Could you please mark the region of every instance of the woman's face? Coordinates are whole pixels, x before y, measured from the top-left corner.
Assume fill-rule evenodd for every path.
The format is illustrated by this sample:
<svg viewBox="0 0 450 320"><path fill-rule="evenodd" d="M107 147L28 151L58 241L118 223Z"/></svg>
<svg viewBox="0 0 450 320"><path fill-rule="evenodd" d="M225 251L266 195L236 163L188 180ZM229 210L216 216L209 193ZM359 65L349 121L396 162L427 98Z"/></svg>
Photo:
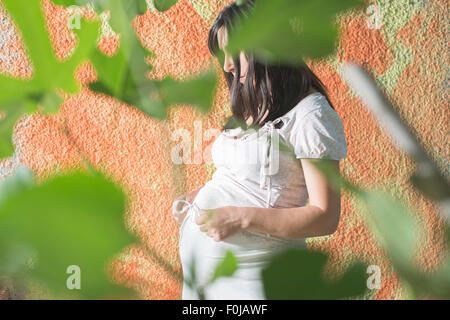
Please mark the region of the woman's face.
<svg viewBox="0 0 450 320"><path fill-rule="evenodd" d="M221 27L218 32L218 41L219 47L225 54L223 70L228 73L232 73L235 78L236 76L236 72L232 57L227 51L226 47L228 43L228 35L227 31L225 27ZM243 51L240 51L240 65L241 69L240 76L240 83L244 83L247 75L248 69L248 60Z"/></svg>

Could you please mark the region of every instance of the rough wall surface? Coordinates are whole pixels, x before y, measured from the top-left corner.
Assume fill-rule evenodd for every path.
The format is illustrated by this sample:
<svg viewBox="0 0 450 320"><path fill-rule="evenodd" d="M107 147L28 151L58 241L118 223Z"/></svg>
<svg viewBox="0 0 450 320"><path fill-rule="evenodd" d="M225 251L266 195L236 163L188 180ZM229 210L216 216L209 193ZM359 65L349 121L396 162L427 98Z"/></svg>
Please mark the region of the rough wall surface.
<svg viewBox="0 0 450 320"><path fill-rule="evenodd" d="M37 114L22 118L16 125L14 139L16 151L13 157L0 160L0 180L10 175L19 164L28 166L41 178L48 177L53 169L66 170L82 166L83 156L123 186L131 198L126 214L126 225L142 242L123 250L121 257L114 265L116 280L136 289L143 299L177 299L181 297L181 285L168 270L181 270L178 252L178 227L171 216L171 205L175 197L182 193L199 187L209 180L215 169L205 158L200 164L175 165L171 159L171 149L180 141L170 139L174 131L184 127L193 139L202 139L202 148L194 149L193 158L207 153L213 138L205 135L207 129L218 128L229 111L227 90L223 77L211 112L204 116L189 106L178 106L171 109L167 121L158 121L148 117L134 107L125 105L109 97L91 93L85 85L96 77L95 71L87 62L75 75L84 88L78 95L67 97L58 114L45 116ZM442 248L442 221L437 218L437 207L414 190L407 180L414 169L414 162L396 149L387 136L380 129L361 103L341 80L340 71L343 62L354 61L366 67L393 101L402 117L413 129L445 174L449 177L449 160L448 129L449 111L447 91L449 57L446 53L449 12L448 2L444 0L379 0L366 2L366 11L340 17L338 21L342 36L336 54L325 61L313 62L313 68L329 89L332 102L343 121L348 143L348 157L341 162L341 173L353 182L366 187L380 186L390 190L415 209L427 232L422 241L423 245L417 255L418 261L428 271L439 265ZM181 80L200 71L210 58L206 42L208 30L218 13L231 0L181 0L165 13L156 12L150 0L146 14L134 20L135 29L144 46L156 54L150 78L160 79L169 74ZM341 222L336 233L331 236L309 240L309 248L330 252L330 268L340 273L355 259L361 259L370 264L380 266L382 274L381 288L370 292L365 298L372 299L403 298L402 285L370 232L361 209L347 193L342 194ZM5 10L0 6L0 71L17 76L30 76L32 70L19 37ZM43 9L48 19L48 26L57 57L63 58L77 44L65 22L68 14L64 8L53 5L49 0L43 0ZM98 46L105 52L113 52L118 44L117 36L104 25L104 35ZM92 14L86 9L83 14L92 18ZM162 258L168 264L160 264Z"/></svg>

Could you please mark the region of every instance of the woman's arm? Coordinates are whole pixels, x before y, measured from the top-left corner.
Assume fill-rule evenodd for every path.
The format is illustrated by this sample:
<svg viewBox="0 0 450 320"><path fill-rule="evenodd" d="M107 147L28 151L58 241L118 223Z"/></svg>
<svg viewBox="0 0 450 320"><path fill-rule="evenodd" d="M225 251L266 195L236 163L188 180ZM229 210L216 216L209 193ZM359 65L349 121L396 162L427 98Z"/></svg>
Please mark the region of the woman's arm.
<svg viewBox="0 0 450 320"><path fill-rule="evenodd" d="M304 207L275 209L269 208L239 208L246 211L243 215L247 216L248 222L243 224L245 230L258 231L285 238L298 238L315 237L327 235L334 233L337 228L336 214L324 212L320 207L309 205Z"/></svg>
<svg viewBox="0 0 450 320"><path fill-rule="evenodd" d="M336 231L340 217L340 192L335 192L333 188L328 183L326 179L319 170L315 168L311 162L319 160L315 159L302 159L301 161L309 196L309 205L304 207L290 208L241 208L248 213L240 213L248 218L248 222L243 224L250 230L265 232L273 235L290 238L298 238L322 236L331 234ZM339 174L339 160L325 160L330 162Z"/></svg>
<svg viewBox="0 0 450 320"><path fill-rule="evenodd" d="M219 241L239 230L248 230L257 231L285 238L297 238L314 237L328 235L335 232L339 223L340 213L340 192L335 192L324 176L311 162L319 160L313 159L302 159L301 161L309 196L309 205L304 207L288 208L268 208L246 207L225 207L214 210L213 214L204 214L197 218L197 223L199 224L202 231L206 232L217 241ZM325 160L330 162L339 173L339 160Z"/></svg>

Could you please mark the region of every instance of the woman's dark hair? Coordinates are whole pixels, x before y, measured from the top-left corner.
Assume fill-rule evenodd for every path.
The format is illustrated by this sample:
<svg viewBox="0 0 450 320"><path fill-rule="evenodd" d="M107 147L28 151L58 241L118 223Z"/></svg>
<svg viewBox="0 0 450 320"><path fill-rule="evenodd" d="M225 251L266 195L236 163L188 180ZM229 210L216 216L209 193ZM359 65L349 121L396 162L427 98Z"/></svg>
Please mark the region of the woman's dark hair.
<svg viewBox="0 0 450 320"><path fill-rule="evenodd" d="M321 81L304 62L300 62L296 65L291 65L280 63L265 64L257 60L253 54L246 53L248 61L248 72L244 85L240 81L241 68L239 57L233 57L236 77L231 73L223 71L230 91L231 109L233 115L229 119L224 129L236 127L239 122L243 123L250 115L253 119L252 125L262 125L267 121L271 121L285 114L307 96L312 88L324 95L333 109L324 85ZM223 65L223 54L218 45L218 32L221 27L225 27L228 33L235 31L239 24L251 14L256 0L249 0L242 5L238 5L234 2L224 8L217 17L209 32L208 41L208 47L212 55L217 57ZM269 111L267 117L263 118L268 109Z"/></svg>

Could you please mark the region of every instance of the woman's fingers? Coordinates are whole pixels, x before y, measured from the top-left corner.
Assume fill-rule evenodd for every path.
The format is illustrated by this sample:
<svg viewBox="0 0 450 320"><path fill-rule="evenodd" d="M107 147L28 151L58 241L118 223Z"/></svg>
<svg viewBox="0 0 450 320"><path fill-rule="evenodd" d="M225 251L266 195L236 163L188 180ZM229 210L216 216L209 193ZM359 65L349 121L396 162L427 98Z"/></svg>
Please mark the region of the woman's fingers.
<svg viewBox="0 0 450 320"><path fill-rule="evenodd" d="M218 229L211 224L212 222L211 218L214 211L210 210L199 210L199 214L196 218L195 220L196 222L199 226L200 231L204 232L211 238L216 241L221 241L222 237Z"/></svg>
<svg viewBox="0 0 450 320"><path fill-rule="evenodd" d="M209 227L205 224L201 225L200 224L200 228L199 226L200 231L204 232L208 232L209 231Z"/></svg>
<svg viewBox="0 0 450 320"><path fill-rule="evenodd" d="M199 225L203 224L207 222L211 216L211 212L209 211L199 209L199 215L197 216L195 220L198 225Z"/></svg>
<svg viewBox="0 0 450 320"><path fill-rule="evenodd" d="M207 231L207 235L211 238L216 241L220 241L221 239L219 232L215 229L210 229Z"/></svg>

